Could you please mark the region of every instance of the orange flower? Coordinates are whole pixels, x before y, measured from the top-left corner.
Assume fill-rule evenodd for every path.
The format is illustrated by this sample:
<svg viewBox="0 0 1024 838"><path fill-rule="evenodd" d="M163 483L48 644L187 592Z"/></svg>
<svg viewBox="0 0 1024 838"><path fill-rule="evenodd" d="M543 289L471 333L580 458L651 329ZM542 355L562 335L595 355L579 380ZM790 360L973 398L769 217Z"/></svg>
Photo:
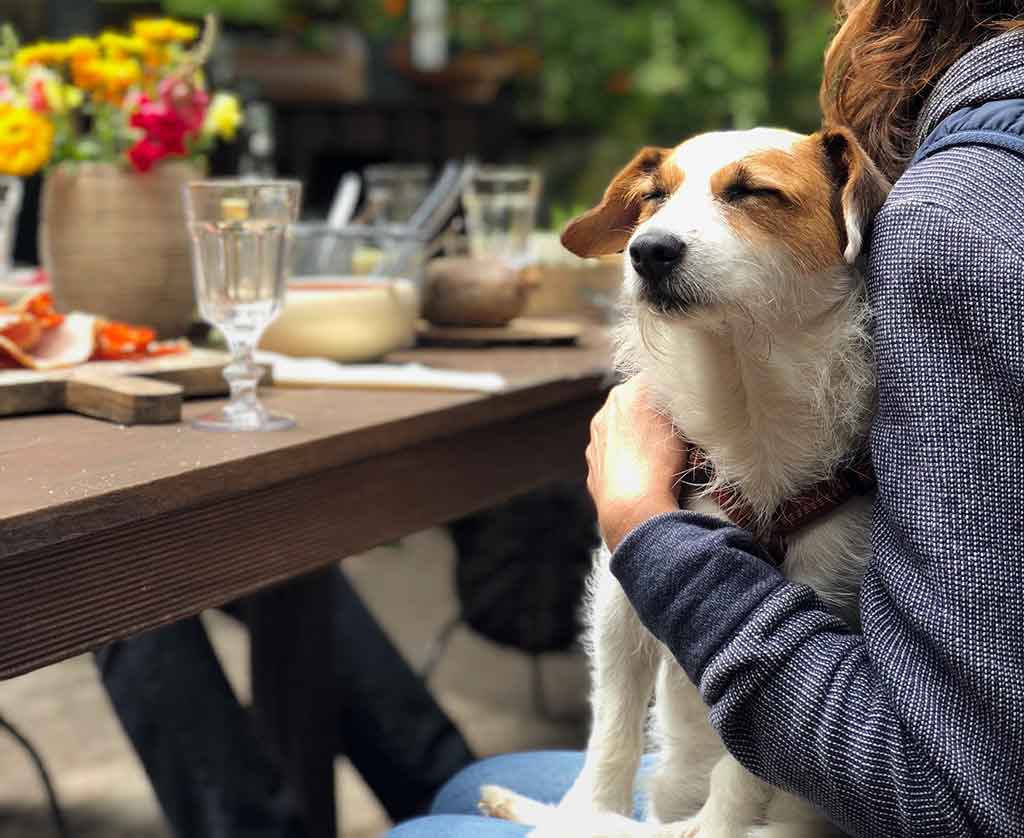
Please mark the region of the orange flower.
<svg viewBox="0 0 1024 838"><path fill-rule="evenodd" d="M404 15L407 7L407 0L384 0L384 10L387 15L394 18Z"/></svg>
<svg viewBox="0 0 1024 838"><path fill-rule="evenodd" d="M53 146L54 128L50 121L26 107L17 107L6 104L0 104L0 173L17 176L26 176L36 173L49 161Z"/></svg>
<svg viewBox="0 0 1024 838"><path fill-rule="evenodd" d="M74 84L85 90L92 91L97 99L119 105L129 89L140 82L142 76L140 64L134 59L126 59L120 60L93 58L75 62L72 67L72 73Z"/></svg>

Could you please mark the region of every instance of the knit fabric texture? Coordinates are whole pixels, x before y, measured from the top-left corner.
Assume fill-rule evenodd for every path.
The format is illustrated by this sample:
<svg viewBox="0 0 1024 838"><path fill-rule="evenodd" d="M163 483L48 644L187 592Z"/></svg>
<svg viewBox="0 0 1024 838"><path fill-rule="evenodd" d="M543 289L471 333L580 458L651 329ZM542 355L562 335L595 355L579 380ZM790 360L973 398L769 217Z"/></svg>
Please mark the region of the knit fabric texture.
<svg viewBox="0 0 1024 838"><path fill-rule="evenodd" d="M632 531L613 557L613 570L648 628L664 642L699 686L726 747L754 774L810 800L855 838L1011 838L1024 835L1024 139L1024 34L1003 34L966 55L941 79L922 114L919 137L943 146L924 153L898 182L874 224L869 249L868 294L872 306L879 394L870 447L879 485L872 536L873 553L862 589L862 629L858 634L827 612L812 590L790 582L761 559L751 537L736 528L687 511L661 516Z"/></svg>

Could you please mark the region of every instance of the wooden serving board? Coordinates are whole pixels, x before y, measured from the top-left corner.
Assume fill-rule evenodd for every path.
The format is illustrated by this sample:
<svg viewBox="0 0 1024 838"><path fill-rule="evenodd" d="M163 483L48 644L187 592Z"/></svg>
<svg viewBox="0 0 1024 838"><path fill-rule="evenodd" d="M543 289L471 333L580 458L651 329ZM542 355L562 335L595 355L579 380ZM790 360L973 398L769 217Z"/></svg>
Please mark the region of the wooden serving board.
<svg viewBox="0 0 1024 838"><path fill-rule="evenodd" d="M74 368L41 372L32 370L0 370L0 416L53 411L69 411L126 425L180 422L183 398L225 395L229 389L222 372L231 359L227 353L193 349L189 354L128 362L91 362ZM265 368L262 384L269 383L269 369Z"/></svg>
<svg viewBox="0 0 1024 838"><path fill-rule="evenodd" d="M499 345L575 343L583 332L582 325L574 321L543 318L520 317L514 319L504 326L494 327L439 326L423 321L419 324L418 334L421 342L434 345Z"/></svg>

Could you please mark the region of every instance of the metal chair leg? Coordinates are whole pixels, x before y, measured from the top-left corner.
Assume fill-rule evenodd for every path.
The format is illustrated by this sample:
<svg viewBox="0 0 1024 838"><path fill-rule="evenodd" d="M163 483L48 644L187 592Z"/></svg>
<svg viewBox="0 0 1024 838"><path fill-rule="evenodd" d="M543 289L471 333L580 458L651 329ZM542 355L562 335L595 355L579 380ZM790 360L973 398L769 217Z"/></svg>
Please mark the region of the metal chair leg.
<svg viewBox="0 0 1024 838"><path fill-rule="evenodd" d="M439 664L448 646L455 631L463 622L461 614L450 619L441 629L432 643L425 662L420 669L420 675L425 680L429 680Z"/></svg>

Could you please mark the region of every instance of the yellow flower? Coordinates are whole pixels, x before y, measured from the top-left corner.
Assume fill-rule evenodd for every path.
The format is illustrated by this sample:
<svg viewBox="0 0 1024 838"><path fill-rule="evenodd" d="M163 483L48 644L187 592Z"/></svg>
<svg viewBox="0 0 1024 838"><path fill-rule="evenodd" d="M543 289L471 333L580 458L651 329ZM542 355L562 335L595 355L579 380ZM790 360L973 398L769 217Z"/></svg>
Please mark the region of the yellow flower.
<svg viewBox="0 0 1024 838"><path fill-rule="evenodd" d="M8 105L0 105L0 173L17 176L27 176L35 173L47 163L52 152L54 130L53 126L48 120L27 108Z"/></svg>
<svg viewBox="0 0 1024 838"><path fill-rule="evenodd" d="M84 98L81 90L71 85L64 85L62 89L62 98L65 111L77 109L82 103Z"/></svg>
<svg viewBox="0 0 1024 838"><path fill-rule="evenodd" d="M136 36L129 36L107 30L100 35L99 42L107 58L115 60L123 60L131 56L140 57L146 54L150 46L145 40Z"/></svg>
<svg viewBox="0 0 1024 838"><path fill-rule="evenodd" d="M82 36L78 36L71 39L64 45L67 57L72 63L93 59L98 57L100 52L99 46L96 41L90 38Z"/></svg>
<svg viewBox="0 0 1024 838"><path fill-rule="evenodd" d="M33 65L56 66L62 64L67 58L66 44L42 41L19 49L15 56L15 66L21 70Z"/></svg>
<svg viewBox="0 0 1024 838"><path fill-rule="evenodd" d="M243 118L238 100L234 95L226 93L217 93L213 97L204 121L204 133L215 135L226 141L233 141Z"/></svg>
<svg viewBox="0 0 1024 838"><path fill-rule="evenodd" d="M199 28L192 24L184 23L167 18L160 19L146 19L138 20L133 23L133 34L137 37L154 43L167 43L171 42L186 43L195 40L199 33Z"/></svg>

